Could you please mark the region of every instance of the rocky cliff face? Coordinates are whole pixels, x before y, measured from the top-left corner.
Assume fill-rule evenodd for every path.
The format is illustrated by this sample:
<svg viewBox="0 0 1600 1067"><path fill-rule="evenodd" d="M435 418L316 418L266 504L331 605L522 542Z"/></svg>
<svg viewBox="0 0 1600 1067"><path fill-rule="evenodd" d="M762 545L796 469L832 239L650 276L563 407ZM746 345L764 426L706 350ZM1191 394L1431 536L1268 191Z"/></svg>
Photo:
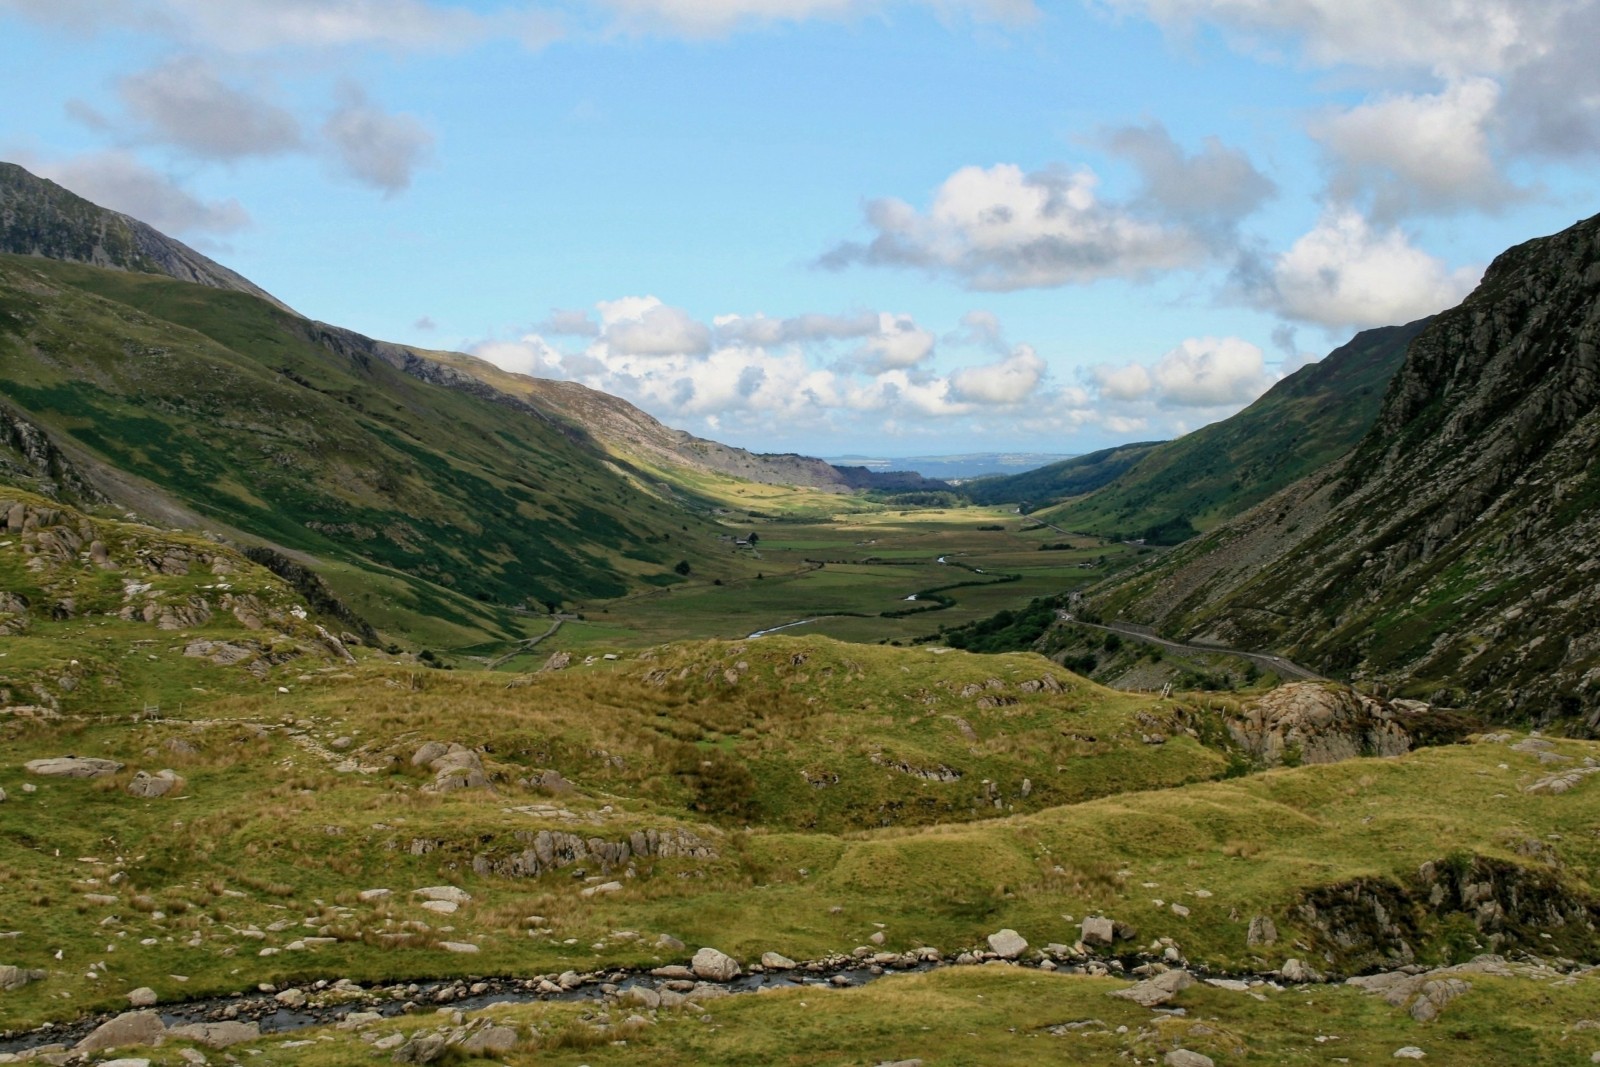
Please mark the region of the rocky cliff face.
<svg viewBox="0 0 1600 1067"><path fill-rule="evenodd" d="M1244 515L1098 595L1101 611L1159 625L1167 633L1217 640L1240 647L1275 647L1336 677L1386 683L1439 702L1544 724L1562 718L1589 732L1600 731L1600 470L1594 459L1600 439L1600 217L1503 253L1464 304L1438 317L1413 343L1372 428L1350 455L1287 488Z"/></svg>
<svg viewBox="0 0 1600 1067"><path fill-rule="evenodd" d="M0 252L36 256L134 272L160 274L185 282L249 293L289 311L285 305L243 277L136 219L101 207L14 164L0 163Z"/></svg>

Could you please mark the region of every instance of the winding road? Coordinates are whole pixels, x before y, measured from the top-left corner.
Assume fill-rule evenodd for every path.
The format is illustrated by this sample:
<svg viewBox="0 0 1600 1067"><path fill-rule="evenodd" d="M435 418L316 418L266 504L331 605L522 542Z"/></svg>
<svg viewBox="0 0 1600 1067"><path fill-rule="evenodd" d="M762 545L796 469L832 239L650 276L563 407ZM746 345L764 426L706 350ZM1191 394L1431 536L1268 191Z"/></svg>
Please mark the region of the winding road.
<svg viewBox="0 0 1600 1067"><path fill-rule="evenodd" d="M1096 624L1074 618L1068 611L1058 611L1059 620L1088 628L1114 633L1133 640L1178 651L1205 654L1226 654L1246 659L1285 678L1308 681L1327 680L1322 676L1277 654L1240 650L1218 645L1201 645L1178 642L1162 638L1141 627L1126 623Z"/></svg>

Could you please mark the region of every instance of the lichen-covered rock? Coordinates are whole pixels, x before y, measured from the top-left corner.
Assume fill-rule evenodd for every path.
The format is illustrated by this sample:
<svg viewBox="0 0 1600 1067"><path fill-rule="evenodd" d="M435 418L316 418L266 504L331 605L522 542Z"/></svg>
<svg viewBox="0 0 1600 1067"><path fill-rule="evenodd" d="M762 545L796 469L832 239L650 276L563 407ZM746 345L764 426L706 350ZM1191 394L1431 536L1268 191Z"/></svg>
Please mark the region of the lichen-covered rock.
<svg viewBox="0 0 1600 1067"><path fill-rule="evenodd" d="M113 774L123 769L124 765L114 760L90 757L67 756L29 761L24 766L29 773L46 777L79 778L94 778Z"/></svg>
<svg viewBox="0 0 1600 1067"><path fill-rule="evenodd" d="M1240 716L1228 719L1228 729L1236 743L1267 764L1297 763L1320 764L1363 756L1397 756L1411 750L1411 737L1382 702L1363 696L1349 687L1333 683L1301 683L1286 684L1262 696Z"/></svg>

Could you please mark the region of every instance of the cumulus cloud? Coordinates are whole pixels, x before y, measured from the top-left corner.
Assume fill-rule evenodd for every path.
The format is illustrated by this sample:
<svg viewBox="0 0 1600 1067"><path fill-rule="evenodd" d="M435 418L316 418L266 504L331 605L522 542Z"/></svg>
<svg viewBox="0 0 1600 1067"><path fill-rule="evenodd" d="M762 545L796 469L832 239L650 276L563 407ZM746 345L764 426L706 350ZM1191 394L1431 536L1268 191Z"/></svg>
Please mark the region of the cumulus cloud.
<svg viewBox="0 0 1600 1067"><path fill-rule="evenodd" d="M1444 262L1414 246L1398 227L1375 228L1358 212L1348 209L1329 209L1311 231L1299 238L1289 250L1262 266L1249 283L1253 302L1293 320L1318 324L1334 329L1362 328L1403 323L1453 306L1468 294L1482 273L1478 268L1450 269Z"/></svg>
<svg viewBox="0 0 1600 1067"><path fill-rule="evenodd" d="M1038 387L1047 369L1045 361L1028 345L1019 345L1010 356L993 364L959 369L950 378L953 395L965 402L989 405L1014 405L1024 402Z"/></svg>
<svg viewBox="0 0 1600 1067"><path fill-rule="evenodd" d="M1600 3L1577 3L1564 13L1550 36L1551 43L1534 61L1520 64L1507 74L1502 107L1504 136L1518 150L1548 157L1575 159L1600 155L1600 66L1594 61L1594 43L1600 33Z"/></svg>
<svg viewBox="0 0 1600 1067"><path fill-rule="evenodd" d="M602 4L615 13L620 28L629 32L669 32L695 37L720 36L746 26L825 19L831 20L852 19L885 12L896 6L926 6L945 16L964 16L984 21L1020 24L1036 18L1039 12L1033 0L900 0L899 4L888 0L602 0Z"/></svg>
<svg viewBox="0 0 1600 1067"><path fill-rule="evenodd" d="M1136 203L1170 220L1216 233L1229 231L1276 193L1276 185L1259 171L1244 152L1227 146L1215 137L1207 137L1199 153L1186 153L1161 122L1105 130L1102 138L1109 151L1131 162L1139 171L1144 185Z"/></svg>
<svg viewBox="0 0 1600 1067"><path fill-rule="evenodd" d="M174 178L151 168L127 151L108 151L57 161L20 160L24 166L93 202L134 217L162 231L179 235L223 236L243 229L251 224L250 216L236 199L205 200L185 190Z"/></svg>
<svg viewBox="0 0 1600 1067"><path fill-rule="evenodd" d="M666 305L653 296L639 298L631 297L597 304L601 319L600 335L609 351L625 356L647 356L705 355L711 348L711 329L681 309Z"/></svg>
<svg viewBox="0 0 1600 1067"><path fill-rule="evenodd" d="M1088 373L1103 399L1126 403L1149 401L1163 407L1188 408L1240 407L1254 400L1270 387L1277 377L1267 370L1264 353L1257 345L1236 337L1187 339L1149 366L1134 362L1119 366L1097 366Z"/></svg>
<svg viewBox="0 0 1600 1067"><path fill-rule="evenodd" d="M537 333L561 336L594 337L599 335L600 328L586 309L553 309L548 317L534 328Z"/></svg>
<svg viewBox="0 0 1600 1067"><path fill-rule="evenodd" d="M1330 190L1337 199L1351 201L1370 196L1373 216L1383 221L1418 212L1440 212L1466 207L1494 211L1521 194L1503 178L1491 150L1489 130L1501 92L1499 85L1489 78L1470 78L1457 82L1438 94L1388 95L1315 122L1312 130L1328 151L1333 170Z"/></svg>
<svg viewBox="0 0 1600 1067"><path fill-rule="evenodd" d="M814 433L836 424L866 421L876 431L888 426L913 427L991 412L1016 410L1037 396L1046 377L1046 362L1032 348L1021 344L989 364L959 366L943 374L931 367L937 349L936 336L909 316L885 312L799 315L785 318L756 314L728 314L705 323L651 295L598 302L592 316L563 311L559 320L570 328L580 317L595 327L588 336L569 329L565 339L536 332L511 340L487 341L473 348L473 353L509 370L576 381L627 398L675 424L697 421L702 433L745 428L768 439L790 426ZM979 317L998 334L1001 326Z"/></svg>
<svg viewBox="0 0 1600 1067"><path fill-rule="evenodd" d="M426 160L432 149L433 136L414 116L387 113L370 102L363 91L354 85L346 84L340 89L338 106L322 126L322 134L341 170L359 182L381 190L391 196L408 189L414 173Z"/></svg>
<svg viewBox="0 0 1600 1067"><path fill-rule="evenodd" d="M1096 192L1098 180L1092 171L1055 169L1029 173L1014 165L1004 164L985 169L971 165L958 170L941 185L925 213L898 199L877 199L867 206L867 220L875 235L868 243L843 242L818 260L830 270L858 264L922 268L932 274L951 276L973 289L1002 291L1086 283L1108 278L1139 278L1158 271L1197 265L1206 259L1204 244L1188 229L1138 217L1119 206L1102 202Z"/></svg>
<svg viewBox="0 0 1600 1067"><path fill-rule="evenodd" d="M197 56L178 57L156 68L121 79L117 89L124 105L146 138L173 145L203 158L231 160L253 155L275 155L301 147L300 123L287 111L223 81L209 62Z"/></svg>

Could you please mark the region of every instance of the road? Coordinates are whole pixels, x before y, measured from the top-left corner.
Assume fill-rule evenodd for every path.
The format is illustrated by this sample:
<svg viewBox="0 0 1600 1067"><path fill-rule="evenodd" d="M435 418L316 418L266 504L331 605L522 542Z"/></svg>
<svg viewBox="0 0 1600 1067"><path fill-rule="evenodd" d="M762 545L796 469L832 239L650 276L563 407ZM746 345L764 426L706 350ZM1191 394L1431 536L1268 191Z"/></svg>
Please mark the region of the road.
<svg viewBox="0 0 1600 1067"><path fill-rule="evenodd" d="M1246 659L1285 678L1309 681L1327 680L1322 676L1277 654L1239 650L1222 646L1186 644L1162 638L1142 628L1126 623L1094 624L1074 618L1068 611L1058 611L1059 620L1093 629L1114 633L1126 638L1178 651L1203 654L1226 654Z"/></svg>

